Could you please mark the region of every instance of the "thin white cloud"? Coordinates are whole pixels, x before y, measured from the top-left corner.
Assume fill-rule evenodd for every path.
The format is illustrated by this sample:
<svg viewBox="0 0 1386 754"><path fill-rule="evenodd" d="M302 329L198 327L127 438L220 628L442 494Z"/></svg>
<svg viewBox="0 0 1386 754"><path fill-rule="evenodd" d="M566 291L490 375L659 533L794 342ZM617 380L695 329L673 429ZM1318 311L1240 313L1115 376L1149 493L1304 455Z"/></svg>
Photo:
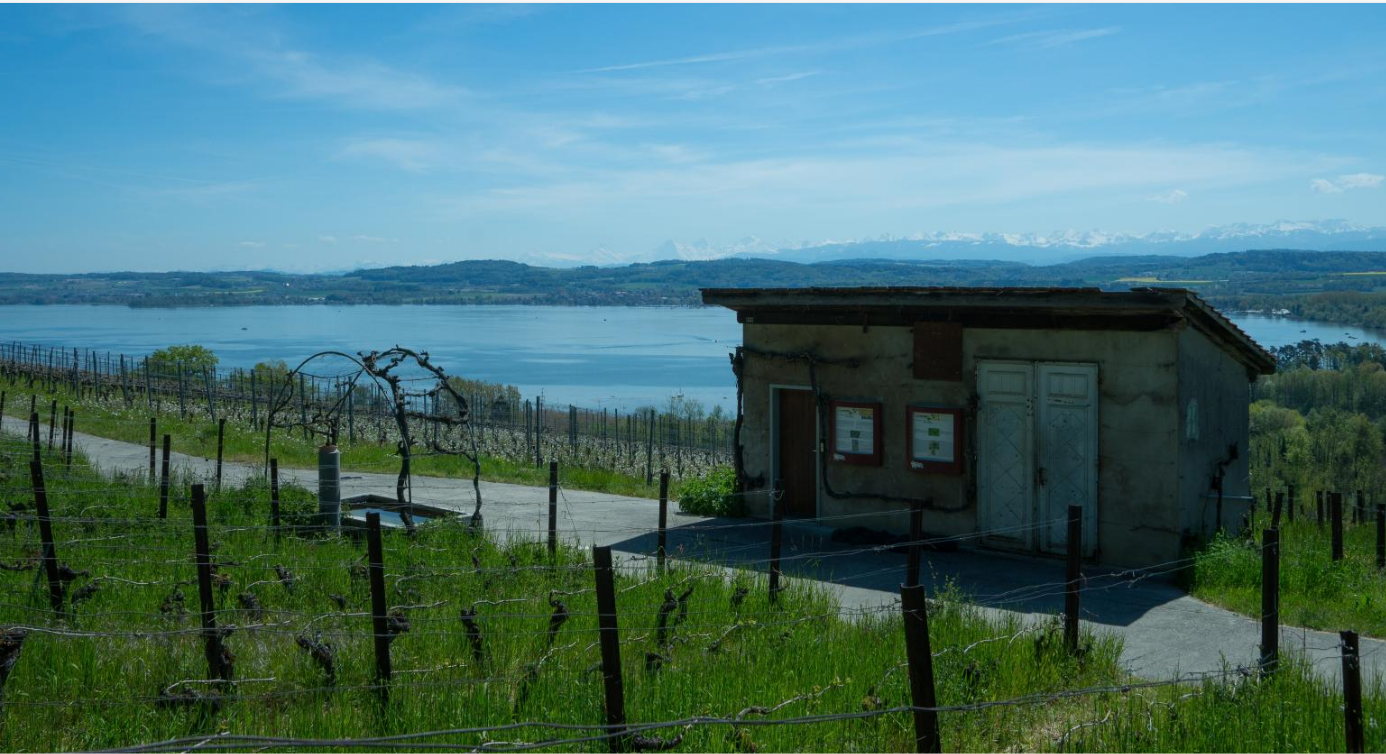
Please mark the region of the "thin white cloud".
<svg viewBox="0 0 1386 754"><path fill-rule="evenodd" d="M232 80L248 72L272 85L276 96L330 101L350 109L411 110L454 104L467 94L463 88L388 66L366 57L330 56L317 54L283 43L284 35L262 23L249 27L243 18L252 14L222 7L151 6L122 6L119 12L137 32L213 55L216 62L229 63L236 72Z"/></svg>
<svg viewBox="0 0 1386 754"><path fill-rule="evenodd" d="M398 239L381 237L368 235L356 235L352 237L352 240L367 243L398 243Z"/></svg>
<svg viewBox="0 0 1386 754"><path fill-rule="evenodd" d="M1151 195L1147 197L1148 201L1165 204L1174 204L1181 203L1187 199L1188 195L1186 191L1179 189L1174 189L1170 191Z"/></svg>
<svg viewBox="0 0 1386 754"><path fill-rule="evenodd" d="M246 240L248 241L241 241L236 244L238 247L245 248L253 248L257 249L266 247L266 243L262 241Z"/></svg>
<svg viewBox="0 0 1386 754"><path fill-rule="evenodd" d="M910 211L957 206L981 207L1128 191L1176 202L1190 191L1254 185L1323 167L1323 160L1315 156L1214 145L1101 145L1075 144L1044 147L1005 147L982 143L921 141L899 143L887 156L874 151L852 154L817 154L778 158L724 161L706 160L689 165L642 165L594 172L575 179L544 181L479 191L439 199L440 212L449 216L512 212L531 218L538 216L564 217L627 213L637 204L657 213L722 213L755 211L769 217L827 213Z"/></svg>
<svg viewBox="0 0 1386 754"><path fill-rule="evenodd" d="M331 100L353 108L389 110L406 110L438 107L454 103L466 93L463 89L435 82L425 77L407 73L367 60L332 59L299 50L249 50L242 53L264 76L278 82L282 88L279 96Z"/></svg>
<svg viewBox="0 0 1386 754"><path fill-rule="evenodd" d="M799 72L778 76L768 77L757 79L755 83L762 86L771 87L781 84L800 80L818 75L822 72L817 70Z"/></svg>
<svg viewBox="0 0 1386 754"><path fill-rule="evenodd" d="M337 158L378 160L407 171L416 172L424 172L436 165L441 155L439 147L436 143L419 139L386 137L382 138L362 138L349 141L338 152Z"/></svg>
<svg viewBox="0 0 1386 754"><path fill-rule="evenodd" d="M660 67L679 66L738 61L792 54L825 52L874 46L967 32L1015 22L1021 17L1013 15L989 19L958 23L899 32L885 32L853 36L813 43L771 46L611 65L579 70L575 73L601 73L627 71Z"/></svg>
<svg viewBox="0 0 1386 754"><path fill-rule="evenodd" d="M1078 42L1112 35L1121 31L1121 27L1102 27L1104 28L1048 30L1023 33L991 40L988 44L1008 44L1033 49L1050 49L1070 45Z"/></svg>
<svg viewBox="0 0 1386 754"><path fill-rule="evenodd" d="M1339 185L1345 189L1368 188L1377 188L1381 186L1386 177L1380 174L1360 173L1339 176L1338 181Z"/></svg>
<svg viewBox="0 0 1386 754"><path fill-rule="evenodd" d="M731 84L711 87L692 89L671 97L669 99L688 101L694 101L719 97L733 91L737 88Z"/></svg>
<svg viewBox="0 0 1386 754"><path fill-rule="evenodd" d="M1386 179L1384 175L1367 173L1339 175L1336 180L1332 180L1324 178L1314 178L1309 183L1312 192L1328 194L1335 194L1354 189L1372 189L1379 188Z"/></svg>
<svg viewBox="0 0 1386 754"><path fill-rule="evenodd" d="M338 242L338 238L334 236L330 235L321 235L317 238L320 242L328 244L335 244Z"/></svg>

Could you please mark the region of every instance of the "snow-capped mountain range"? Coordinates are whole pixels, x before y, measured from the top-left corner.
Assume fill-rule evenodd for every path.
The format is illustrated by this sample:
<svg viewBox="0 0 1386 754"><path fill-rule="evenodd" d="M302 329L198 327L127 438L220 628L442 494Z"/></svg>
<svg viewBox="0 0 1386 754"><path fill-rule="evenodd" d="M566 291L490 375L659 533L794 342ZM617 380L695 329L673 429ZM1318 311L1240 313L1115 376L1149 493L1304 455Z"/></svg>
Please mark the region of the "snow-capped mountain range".
<svg viewBox="0 0 1386 754"><path fill-rule="evenodd" d="M861 259L918 260L994 260L1046 264L1095 256L1118 255L1156 255L1185 256L1259 249L1386 251L1386 227L1361 226L1342 220L1284 221L1263 225L1240 223L1206 228L1196 232L1157 231L1146 233L1066 230L1048 233L1000 233L924 232L908 235L838 241L834 240L768 242L752 236L725 245L702 239L687 244L670 240L644 253L622 254L602 245L584 254L537 254L519 261L554 267L589 265L607 266L668 260L697 261L737 257L767 258L806 263Z"/></svg>

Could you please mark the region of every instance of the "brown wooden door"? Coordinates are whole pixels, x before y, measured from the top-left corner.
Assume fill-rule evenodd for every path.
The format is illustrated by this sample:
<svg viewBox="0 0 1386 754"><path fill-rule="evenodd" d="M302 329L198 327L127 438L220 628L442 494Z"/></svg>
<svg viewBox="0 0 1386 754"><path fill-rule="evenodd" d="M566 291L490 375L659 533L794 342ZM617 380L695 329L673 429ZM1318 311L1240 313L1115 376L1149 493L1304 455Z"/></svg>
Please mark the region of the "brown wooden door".
<svg viewBox="0 0 1386 754"><path fill-rule="evenodd" d="M816 466L815 445L817 437L814 400L812 391L806 390L782 389L778 391L778 406L779 474L784 490L786 516L816 517Z"/></svg>

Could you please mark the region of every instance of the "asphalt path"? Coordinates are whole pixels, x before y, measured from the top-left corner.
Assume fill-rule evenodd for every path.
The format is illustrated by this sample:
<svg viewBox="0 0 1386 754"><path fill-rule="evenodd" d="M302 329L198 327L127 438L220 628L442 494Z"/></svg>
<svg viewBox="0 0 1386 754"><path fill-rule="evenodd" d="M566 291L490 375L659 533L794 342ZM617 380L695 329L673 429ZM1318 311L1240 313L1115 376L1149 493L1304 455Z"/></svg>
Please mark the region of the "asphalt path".
<svg viewBox="0 0 1386 754"><path fill-rule="evenodd" d="M1188 596L1163 574L1153 576L1087 568L1081 618L1093 629L1123 638L1123 663L1132 673L1150 680L1256 664L1259 657L1260 623ZM1065 572L1062 560L1018 556L979 548L965 538L949 551L925 552L922 570L933 594L947 585L967 595L986 613L1017 616L1029 625L1049 619L1063 609ZM831 522L788 521L783 529L782 570L789 586L811 582L832 592L844 608L884 609L898 604L906 558L886 548L832 542ZM609 545L626 567L641 567L655 550L659 508L656 500L561 488L558 508L560 537L579 546ZM732 569L767 570L770 527L763 521L686 516L670 510L667 537L671 558L716 564ZM547 528L547 488L482 481L480 487L486 528L504 537L544 538ZM1336 683L1342 666L1338 634L1283 626L1281 630L1281 653L1300 653L1327 682ZM148 473L148 447L79 433L74 436L74 447L105 473ZM470 480L417 476L412 479L412 501L471 514L476 501ZM396 474L343 471L342 496L376 494L394 498ZM1386 641L1361 639L1363 676L1379 675L1386 666ZM215 477L214 460L174 452L170 461L183 473L209 481ZM226 462L223 466L223 485L237 485L250 476L264 473L258 465ZM317 469L280 468L281 480L316 490ZM2 431L26 434L27 422L3 416Z"/></svg>

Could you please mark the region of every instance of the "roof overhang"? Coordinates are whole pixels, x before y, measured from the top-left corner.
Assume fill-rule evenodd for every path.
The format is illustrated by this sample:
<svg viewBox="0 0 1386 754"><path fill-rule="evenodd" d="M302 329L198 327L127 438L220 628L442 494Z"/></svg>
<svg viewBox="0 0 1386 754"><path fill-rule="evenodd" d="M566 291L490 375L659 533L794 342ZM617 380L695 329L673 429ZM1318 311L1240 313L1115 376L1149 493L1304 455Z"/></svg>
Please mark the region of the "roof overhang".
<svg viewBox="0 0 1386 754"><path fill-rule="evenodd" d="M702 289L703 303L731 308L743 324L891 326L910 326L918 322L954 322L967 327L1011 329L1043 329L1152 331L1192 326L1247 367L1250 374L1272 374L1276 360L1230 320L1187 289L1141 288L1117 292L1088 288L980 288L860 287L856 288L788 288Z"/></svg>

